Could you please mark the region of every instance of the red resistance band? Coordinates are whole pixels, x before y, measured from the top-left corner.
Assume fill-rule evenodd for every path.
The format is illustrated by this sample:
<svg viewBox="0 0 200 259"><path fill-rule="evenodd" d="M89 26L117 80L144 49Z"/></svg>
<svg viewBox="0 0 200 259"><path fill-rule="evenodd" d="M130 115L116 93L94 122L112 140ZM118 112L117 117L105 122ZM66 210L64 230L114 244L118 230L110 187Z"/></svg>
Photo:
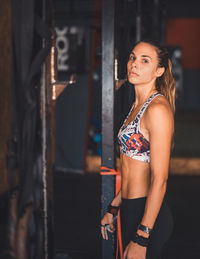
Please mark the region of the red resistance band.
<svg viewBox="0 0 200 259"><path fill-rule="evenodd" d="M115 175L116 177L115 196L120 191L121 187L121 174L120 169L117 169L117 170L103 166L101 166L100 170L100 175ZM118 252L120 252L120 258L122 259L123 257L123 249L122 244L121 229L120 214L120 210L118 211L117 224L117 246L116 255L116 259L118 259Z"/></svg>

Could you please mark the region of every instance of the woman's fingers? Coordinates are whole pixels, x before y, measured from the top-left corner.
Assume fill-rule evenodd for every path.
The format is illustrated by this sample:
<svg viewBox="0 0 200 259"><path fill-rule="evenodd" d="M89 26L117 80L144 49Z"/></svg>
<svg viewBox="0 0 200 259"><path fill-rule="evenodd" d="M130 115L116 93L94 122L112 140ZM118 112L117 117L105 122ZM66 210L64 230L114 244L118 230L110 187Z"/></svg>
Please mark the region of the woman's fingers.
<svg viewBox="0 0 200 259"><path fill-rule="evenodd" d="M107 227L108 226L106 223L105 225L101 225L101 231L103 239L104 239L108 240Z"/></svg>
<svg viewBox="0 0 200 259"><path fill-rule="evenodd" d="M108 235L107 231L108 227L107 226L109 225L105 224L103 228L104 235L104 239L108 240Z"/></svg>
<svg viewBox="0 0 200 259"><path fill-rule="evenodd" d="M115 232L114 231L113 229L109 228L106 229L111 233Z"/></svg>
<svg viewBox="0 0 200 259"><path fill-rule="evenodd" d="M115 228L113 224L112 223L108 225L107 230L112 233L115 231Z"/></svg>
<svg viewBox="0 0 200 259"><path fill-rule="evenodd" d="M108 240L108 232L113 233L115 229L113 222L113 215L108 213L107 212L101 221L101 232L103 239L104 239Z"/></svg>
<svg viewBox="0 0 200 259"><path fill-rule="evenodd" d="M106 226L104 227L105 235L105 239L108 240L108 235Z"/></svg>
<svg viewBox="0 0 200 259"><path fill-rule="evenodd" d="M115 229L113 224L104 224L106 225L101 225L101 229L102 237L107 240L108 240L108 235L107 231L110 231L108 232L112 233L116 230Z"/></svg>
<svg viewBox="0 0 200 259"><path fill-rule="evenodd" d="M104 240L105 238L105 229L104 231L105 226L103 225L101 225L101 233Z"/></svg>

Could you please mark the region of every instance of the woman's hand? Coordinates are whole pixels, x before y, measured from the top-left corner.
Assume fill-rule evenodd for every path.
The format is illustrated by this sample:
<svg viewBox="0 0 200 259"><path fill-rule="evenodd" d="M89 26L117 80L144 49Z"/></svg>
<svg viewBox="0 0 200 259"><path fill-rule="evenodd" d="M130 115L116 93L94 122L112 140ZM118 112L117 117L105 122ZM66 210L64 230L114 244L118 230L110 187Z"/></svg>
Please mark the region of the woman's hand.
<svg viewBox="0 0 200 259"><path fill-rule="evenodd" d="M146 257L146 247L141 246L136 243L135 243L132 241L130 241L130 242L126 248L123 255L123 259L145 259Z"/></svg>
<svg viewBox="0 0 200 259"><path fill-rule="evenodd" d="M104 216L101 221L101 232L103 239L109 240L108 239L108 235L107 231L111 232L112 234L115 230L115 228L113 222L113 216L112 214L107 212Z"/></svg>

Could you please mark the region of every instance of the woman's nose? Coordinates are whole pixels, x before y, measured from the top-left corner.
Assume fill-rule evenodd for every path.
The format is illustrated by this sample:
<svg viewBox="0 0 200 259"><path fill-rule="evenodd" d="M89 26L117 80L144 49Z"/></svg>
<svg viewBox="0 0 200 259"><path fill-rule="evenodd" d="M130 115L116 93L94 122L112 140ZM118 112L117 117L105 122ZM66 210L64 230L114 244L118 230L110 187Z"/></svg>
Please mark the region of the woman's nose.
<svg viewBox="0 0 200 259"><path fill-rule="evenodd" d="M131 67L136 67L137 65L137 61L136 60L132 60L131 65Z"/></svg>

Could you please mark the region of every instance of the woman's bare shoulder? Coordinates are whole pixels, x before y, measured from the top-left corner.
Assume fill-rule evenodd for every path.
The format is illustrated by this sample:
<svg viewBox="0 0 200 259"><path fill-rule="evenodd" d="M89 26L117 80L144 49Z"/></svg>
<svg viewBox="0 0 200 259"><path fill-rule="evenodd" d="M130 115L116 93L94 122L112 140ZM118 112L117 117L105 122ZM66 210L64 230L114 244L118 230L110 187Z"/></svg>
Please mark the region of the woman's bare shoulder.
<svg viewBox="0 0 200 259"><path fill-rule="evenodd" d="M152 100L152 101L149 105L147 109L147 115L151 116L153 113L153 115L157 114L157 115L161 114L162 115L166 114L173 115L172 112L170 105L168 101L165 96L161 95L158 96Z"/></svg>
<svg viewBox="0 0 200 259"><path fill-rule="evenodd" d="M166 123L169 124L173 124L174 117L169 103L167 99L163 96L157 96L156 98L152 100L147 109L145 118L147 123L154 124L155 122L158 126L158 122L160 124L166 125Z"/></svg>

